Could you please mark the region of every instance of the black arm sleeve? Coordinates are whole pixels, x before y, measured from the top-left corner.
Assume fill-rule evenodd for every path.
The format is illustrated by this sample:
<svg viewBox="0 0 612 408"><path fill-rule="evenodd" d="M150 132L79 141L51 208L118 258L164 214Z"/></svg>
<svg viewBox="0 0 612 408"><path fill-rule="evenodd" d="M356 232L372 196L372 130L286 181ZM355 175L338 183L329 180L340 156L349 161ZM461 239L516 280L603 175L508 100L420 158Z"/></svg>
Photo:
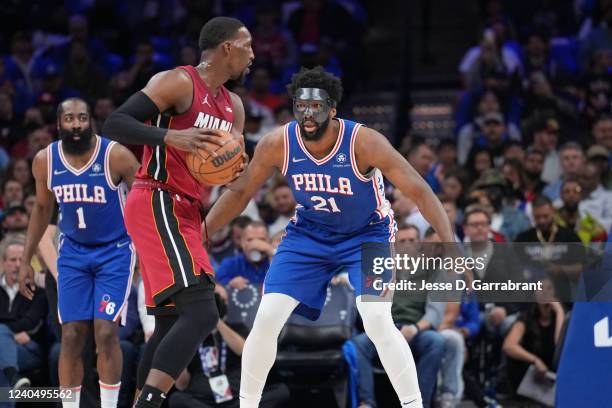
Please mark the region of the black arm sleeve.
<svg viewBox="0 0 612 408"><path fill-rule="evenodd" d="M109 116L104 124L102 133L109 138L124 144L150 145L153 146L164 145L164 138L167 132L167 129L146 125L142 122L151 119L160 114L159 110L152 100L143 92L139 91L133 95L122 105Z"/></svg>

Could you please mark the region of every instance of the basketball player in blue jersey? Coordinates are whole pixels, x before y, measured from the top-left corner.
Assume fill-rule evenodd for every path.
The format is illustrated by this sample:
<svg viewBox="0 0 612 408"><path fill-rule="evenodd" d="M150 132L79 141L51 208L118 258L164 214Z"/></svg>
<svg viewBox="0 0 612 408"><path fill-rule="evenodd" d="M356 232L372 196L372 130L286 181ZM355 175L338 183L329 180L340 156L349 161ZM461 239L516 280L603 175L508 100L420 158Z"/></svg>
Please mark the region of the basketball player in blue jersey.
<svg viewBox="0 0 612 408"><path fill-rule="evenodd" d="M422 407L414 360L406 340L394 324L391 314L391 302L362 301L366 295L384 295L372 291L372 286L362 281L361 248L362 243L393 243L396 228L392 211L384 195L383 175L414 201L444 242L453 242L453 234L450 222L440 202L426 183L405 159L394 149L383 135L352 121L335 118L337 103L341 100L342 88L340 79L318 67L311 70L304 69L294 76L288 90L293 99L294 121L266 135L257 145L253 159L244 174L218 199L206 218L208 236L212 235L240 213L263 183L277 168L287 179L298 203L294 219L290 222L265 279L263 297L243 352L240 397L240 408L257 408L269 370L275 361L278 334L293 311L311 319L317 319L324 304L327 285L339 268L347 271L357 296L357 305L367 334L375 345L382 363L403 407ZM380 256L391 256L390 244L385 246Z"/></svg>
<svg viewBox="0 0 612 408"><path fill-rule="evenodd" d="M59 104L57 113L59 140L37 154L33 161L32 169L36 182L36 200L28 229L20 276L20 292L29 299L35 290L34 275L29 263L50 220L56 200L59 206L60 216L58 225L61 232L58 266L58 314L62 329L59 365L59 380L62 388L71 389L76 402L64 402L64 407L78 407L84 367L81 356L92 320L98 356L97 365L100 381L100 395L103 408L116 408L120 385L122 358L118 335L118 323L125 315L136 258L134 249L123 222L123 203L139 164L133 154L125 147L96 135L91 126L90 108L82 99L70 98Z"/></svg>

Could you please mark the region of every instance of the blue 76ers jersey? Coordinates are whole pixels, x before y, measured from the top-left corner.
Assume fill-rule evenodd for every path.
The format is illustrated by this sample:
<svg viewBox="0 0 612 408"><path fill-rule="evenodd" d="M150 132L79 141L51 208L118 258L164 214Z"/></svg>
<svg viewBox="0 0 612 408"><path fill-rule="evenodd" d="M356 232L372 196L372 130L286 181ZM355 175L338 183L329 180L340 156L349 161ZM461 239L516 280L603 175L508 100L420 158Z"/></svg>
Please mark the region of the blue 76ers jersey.
<svg viewBox="0 0 612 408"><path fill-rule="evenodd" d="M351 121L338 118L339 130L337 141L331 152L325 158L317 159L308 152L300 135L300 129L296 121L286 124L284 131L285 155L282 173L287 178L297 203L295 225L311 225L334 234L355 234L372 224L383 224L388 226L390 240L394 239L395 225L389 203L385 198L383 176L379 169L374 169L367 175L360 174L356 162L354 151L355 136L362 125Z"/></svg>
<svg viewBox="0 0 612 408"><path fill-rule="evenodd" d="M124 224L123 209L127 193L127 187L124 182L116 186L112 180L109 165L110 151L115 142L95 135L94 142L96 146L89 162L80 169L76 169L70 165L63 154L61 147L62 141L53 142L47 149L48 167L48 187L54 194L59 206L59 227L61 232L70 239L82 245L100 245L127 238L127 232Z"/></svg>

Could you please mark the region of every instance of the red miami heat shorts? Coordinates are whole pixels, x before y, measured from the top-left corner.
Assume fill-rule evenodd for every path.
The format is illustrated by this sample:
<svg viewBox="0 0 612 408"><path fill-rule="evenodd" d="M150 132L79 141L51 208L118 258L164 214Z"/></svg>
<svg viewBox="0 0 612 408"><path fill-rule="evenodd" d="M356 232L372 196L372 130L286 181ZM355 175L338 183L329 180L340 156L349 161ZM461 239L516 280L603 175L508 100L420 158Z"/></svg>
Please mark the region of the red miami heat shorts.
<svg viewBox="0 0 612 408"><path fill-rule="evenodd" d="M175 310L170 297L182 289L199 285L203 279L212 284L214 272L208 256L202 244L201 227L202 220L198 204L195 202L164 190L138 187L137 180L128 196L125 208L125 224L135 246L139 257L141 272L145 290L145 303L150 314L163 314ZM210 276L201 276L202 271Z"/></svg>

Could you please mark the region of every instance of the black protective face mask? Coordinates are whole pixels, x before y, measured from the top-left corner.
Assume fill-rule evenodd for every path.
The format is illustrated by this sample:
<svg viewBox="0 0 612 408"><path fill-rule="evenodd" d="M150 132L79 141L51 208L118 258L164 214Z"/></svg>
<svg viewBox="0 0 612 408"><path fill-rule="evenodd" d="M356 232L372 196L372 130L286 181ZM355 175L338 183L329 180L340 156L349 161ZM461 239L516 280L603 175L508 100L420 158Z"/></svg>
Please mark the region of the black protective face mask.
<svg viewBox="0 0 612 408"><path fill-rule="evenodd" d="M68 130L60 128L59 133L60 140L62 141L62 147L65 152L72 155L79 155L85 153L90 148L93 135L93 129L90 127L80 130ZM79 136L78 140L74 139Z"/></svg>
<svg viewBox="0 0 612 408"><path fill-rule="evenodd" d="M325 90L318 88L299 88L296 92L293 102L293 113L300 127L301 135L305 140L314 141L318 140L322 137L330 122L329 114L335 103L329 96ZM312 132L305 131L305 122L313 122L316 126L316 130Z"/></svg>

